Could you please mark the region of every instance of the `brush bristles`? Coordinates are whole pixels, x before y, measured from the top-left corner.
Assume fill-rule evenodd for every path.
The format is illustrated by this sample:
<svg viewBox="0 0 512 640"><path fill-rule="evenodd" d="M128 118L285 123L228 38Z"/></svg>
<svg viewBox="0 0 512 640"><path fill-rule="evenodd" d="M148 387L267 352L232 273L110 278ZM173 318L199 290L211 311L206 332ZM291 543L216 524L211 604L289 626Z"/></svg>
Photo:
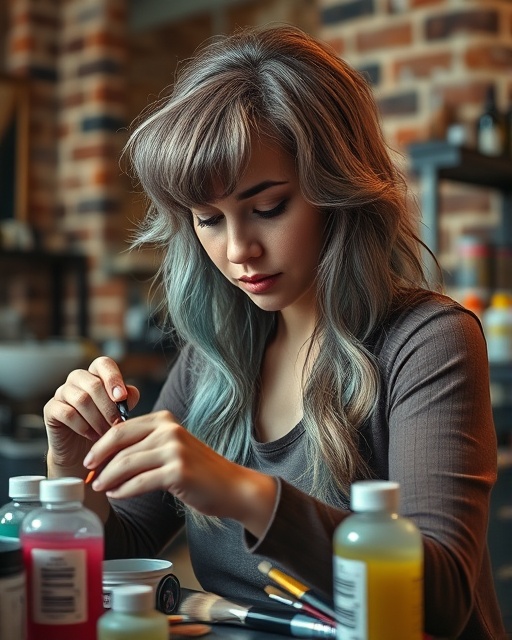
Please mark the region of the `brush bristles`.
<svg viewBox="0 0 512 640"><path fill-rule="evenodd" d="M229 601L213 593L206 593L198 592L187 597L180 603L180 613L197 622L209 623L234 621L239 622L243 622L247 613L247 608Z"/></svg>
<svg viewBox="0 0 512 640"><path fill-rule="evenodd" d="M271 571L272 567L271 563L268 561L263 561L259 563L258 568L261 573L267 576L270 571Z"/></svg>

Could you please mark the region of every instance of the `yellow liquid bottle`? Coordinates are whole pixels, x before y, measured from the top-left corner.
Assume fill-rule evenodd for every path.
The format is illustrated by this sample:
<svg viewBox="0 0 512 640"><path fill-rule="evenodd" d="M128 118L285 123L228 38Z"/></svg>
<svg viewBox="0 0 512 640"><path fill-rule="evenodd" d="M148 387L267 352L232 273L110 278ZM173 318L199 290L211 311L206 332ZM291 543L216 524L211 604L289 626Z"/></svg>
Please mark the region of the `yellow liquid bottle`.
<svg viewBox="0 0 512 640"><path fill-rule="evenodd" d="M169 640L169 630L167 616L159 611L155 610L155 595L152 587L148 585L140 585L130 584L112 588L112 608L99 618L97 629L97 640Z"/></svg>
<svg viewBox="0 0 512 640"><path fill-rule="evenodd" d="M399 497L399 483L387 481L371 480L354 483L351 488L351 507L354 512L338 526L334 536L334 598L337 620L337 640L423 640L423 546L420 532L412 521L398 515Z"/></svg>

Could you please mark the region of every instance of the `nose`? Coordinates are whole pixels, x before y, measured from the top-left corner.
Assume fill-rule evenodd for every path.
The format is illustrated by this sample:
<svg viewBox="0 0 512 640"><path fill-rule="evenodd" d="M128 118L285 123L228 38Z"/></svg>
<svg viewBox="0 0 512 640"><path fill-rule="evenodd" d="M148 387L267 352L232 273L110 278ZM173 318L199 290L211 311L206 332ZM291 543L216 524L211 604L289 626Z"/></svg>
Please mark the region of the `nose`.
<svg viewBox="0 0 512 640"><path fill-rule="evenodd" d="M241 264L252 258L259 257L263 251L262 245L256 234L251 232L250 227L243 227L240 225L234 225L228 229L226 253L228 261L235 264Z"/></svg>

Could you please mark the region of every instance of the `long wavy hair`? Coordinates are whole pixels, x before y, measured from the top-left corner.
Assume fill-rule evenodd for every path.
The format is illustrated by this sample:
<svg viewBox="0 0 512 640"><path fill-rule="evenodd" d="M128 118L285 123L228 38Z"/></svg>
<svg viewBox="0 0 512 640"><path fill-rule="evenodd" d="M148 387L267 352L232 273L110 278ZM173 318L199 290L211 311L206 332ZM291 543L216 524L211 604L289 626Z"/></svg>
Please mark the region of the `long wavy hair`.
<svg viewBox="0 0 512 640"><path fill-rule="evenodd" d="M312 476L312 493L322 499L347 493L350 482L366 469L358 444L358 429L375 408L379 392L379 369L369 349L372 334L398 305L412 303L427 286L421 262L421 243L416 232L417 221L408 209L405 184L384 142L375 103L366 80L325 45L291 25L246 29L212 40L179 70L171 93L152 108L135 127L126 148L135 175L150 201L136 244L155 243L164 249L164 259L157 278L164 288L169 321L181 342L193 344L199 356L194 389L184 426L227 458L242 464L248 461L253 423L258 401L257 383L265 347L275 325L276 314L263 311L219 272L201 247L193 229L191 207L214 201L215 185L223 184L225 196L233 192L251 156L251 136L256 133L271 137L293 158L304 198L326 216L326 240L318 270L318 319L312 343L319 346L314 362L309 362L303 385L303 417Z"/></svg>

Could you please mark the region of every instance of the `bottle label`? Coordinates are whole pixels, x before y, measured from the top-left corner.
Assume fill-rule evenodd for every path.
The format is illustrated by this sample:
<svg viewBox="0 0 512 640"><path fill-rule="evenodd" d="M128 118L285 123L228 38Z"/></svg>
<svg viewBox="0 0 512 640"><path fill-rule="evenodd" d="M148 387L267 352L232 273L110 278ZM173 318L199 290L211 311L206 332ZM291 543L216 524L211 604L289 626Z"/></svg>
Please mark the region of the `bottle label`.
<svg viewBox="0 0 512 640"><path fill-rule="evenodd" d="M335 555L334 562L334 596L337 619L337 640L368 640L367 615L367 567L365 562L343 558Z"/></svg>
<svg viewBox="0 0 512 640"><path fill-rule="evenodd" d="M87 618L86 551L82 549L62 550L32 549L33 580L33 621L42 624L73 624L85 622Z"/></svg>

